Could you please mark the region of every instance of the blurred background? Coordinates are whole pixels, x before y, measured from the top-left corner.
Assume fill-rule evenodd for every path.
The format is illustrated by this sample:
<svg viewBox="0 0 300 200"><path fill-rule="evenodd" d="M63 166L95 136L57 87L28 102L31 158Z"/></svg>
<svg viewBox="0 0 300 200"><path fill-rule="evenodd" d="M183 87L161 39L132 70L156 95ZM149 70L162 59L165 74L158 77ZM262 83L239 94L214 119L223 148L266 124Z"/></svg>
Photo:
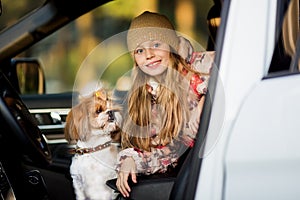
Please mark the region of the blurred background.
<svg viewBox="0 0 300 200"><path fill-rule="evenodd" d="M46 89L47 93L55 93L71 91L75 88L77 83L83 85L92 80L101 80L110 87L115 87L116 83L121 76L127 75L132 67L131 57L126 50L125 38L127 34L123 33L128 29L131 19L147 10L164 14L172 21L176 28L176 30L184 35L193 42L198 50L213 49L211 46L210 33L208 27L208 20L209 12L214 4L214 0L149 0L145 1L141 0L115 0L86 14L52 35L44 39L19 56L34 57L38 58L41 62L46 75ZM2 0L3 13L0 19L0 28L3 29L12 24L20 17L43 4L45 0Z"/></svg>

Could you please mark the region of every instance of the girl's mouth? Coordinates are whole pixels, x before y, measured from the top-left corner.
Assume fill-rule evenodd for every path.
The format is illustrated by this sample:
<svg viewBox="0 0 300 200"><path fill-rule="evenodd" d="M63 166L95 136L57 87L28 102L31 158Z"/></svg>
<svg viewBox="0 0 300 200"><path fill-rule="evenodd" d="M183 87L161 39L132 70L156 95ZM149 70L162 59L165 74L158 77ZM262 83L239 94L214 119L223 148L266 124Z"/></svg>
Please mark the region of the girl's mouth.
<svg viewBox="0 0 300 200"><path fill-rule="evenodd" d="M161 62L161 60L157 60L159 61L155 61L150 63L144 66L151 68L157 67Z"/></svg>

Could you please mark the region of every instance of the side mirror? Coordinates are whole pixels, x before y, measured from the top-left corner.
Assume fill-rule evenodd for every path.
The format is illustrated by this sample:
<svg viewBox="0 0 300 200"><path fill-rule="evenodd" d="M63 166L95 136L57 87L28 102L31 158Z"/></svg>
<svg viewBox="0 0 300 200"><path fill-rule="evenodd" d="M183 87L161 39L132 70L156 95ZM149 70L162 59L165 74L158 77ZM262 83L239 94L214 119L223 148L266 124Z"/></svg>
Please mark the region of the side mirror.
<svg viewBox="0 0 300 200"><path fill-rule="evenodd" d="M16 71L18 82L19 89L21 94L44 94L45 92L45 80L44 73L39 61L37 59L33 58L16 58L12 59L12 64Z"/></svg>

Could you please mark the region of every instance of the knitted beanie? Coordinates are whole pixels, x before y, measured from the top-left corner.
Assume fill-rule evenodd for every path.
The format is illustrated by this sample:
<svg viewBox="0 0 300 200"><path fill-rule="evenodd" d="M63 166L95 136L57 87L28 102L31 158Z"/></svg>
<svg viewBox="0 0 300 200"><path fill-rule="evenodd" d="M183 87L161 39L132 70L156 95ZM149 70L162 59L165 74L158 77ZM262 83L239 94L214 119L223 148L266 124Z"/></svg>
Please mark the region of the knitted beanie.
<svg viewBox="0 0 300 200"><path fill-rule="evenodd" d="M179 40L175 31L174 27L167 17L163 15L156 13L145 11L145 12L133 19L127 34L127 45L129 51L134 51L138 45L146 41L153 40L158 40L167 44L168 44L177 52L179 44Z"/></svg>

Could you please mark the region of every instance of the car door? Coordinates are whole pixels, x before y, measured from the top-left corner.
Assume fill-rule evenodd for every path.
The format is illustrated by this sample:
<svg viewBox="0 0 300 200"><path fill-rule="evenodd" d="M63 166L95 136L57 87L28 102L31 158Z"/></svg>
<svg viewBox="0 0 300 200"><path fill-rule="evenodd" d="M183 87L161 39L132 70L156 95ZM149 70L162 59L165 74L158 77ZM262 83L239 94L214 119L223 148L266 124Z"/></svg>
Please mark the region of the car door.
<svg viewBox="0 0 300 200"><path fill-rule="evenodd" d="M299 53L299 1L245 1L241 2L231 0L228 9L228 17L222 40L222 47L219 78L217 87L208 136L197 189L197 198L204 199L299 199L300 194L298 188L300 178L299 174L299 121L298 114L300 110L299 103L300 98ZM225 109L225 114L219 129L215 129L221 109ZM223 91L226 95L220 95Z"/></svg>
<svg viewBox="0 0 300 200"><path fill-rule="evenodd" d="M299 0L294 0L286 4L283 2L277 2L278 11L283 11L284 14L278 13L277 18L275 38L277 39L274 48L273 56L270 64L266 66L268 70L263 79L258 82L248 94L240 109L237 119L231 132L228 148L225 153L226 179L224 183L224 199L300 199L300 194L297 186L300 182L299 163L300 159L299 132L300 93L299 54L300 47L299 40Z"/></svg>

